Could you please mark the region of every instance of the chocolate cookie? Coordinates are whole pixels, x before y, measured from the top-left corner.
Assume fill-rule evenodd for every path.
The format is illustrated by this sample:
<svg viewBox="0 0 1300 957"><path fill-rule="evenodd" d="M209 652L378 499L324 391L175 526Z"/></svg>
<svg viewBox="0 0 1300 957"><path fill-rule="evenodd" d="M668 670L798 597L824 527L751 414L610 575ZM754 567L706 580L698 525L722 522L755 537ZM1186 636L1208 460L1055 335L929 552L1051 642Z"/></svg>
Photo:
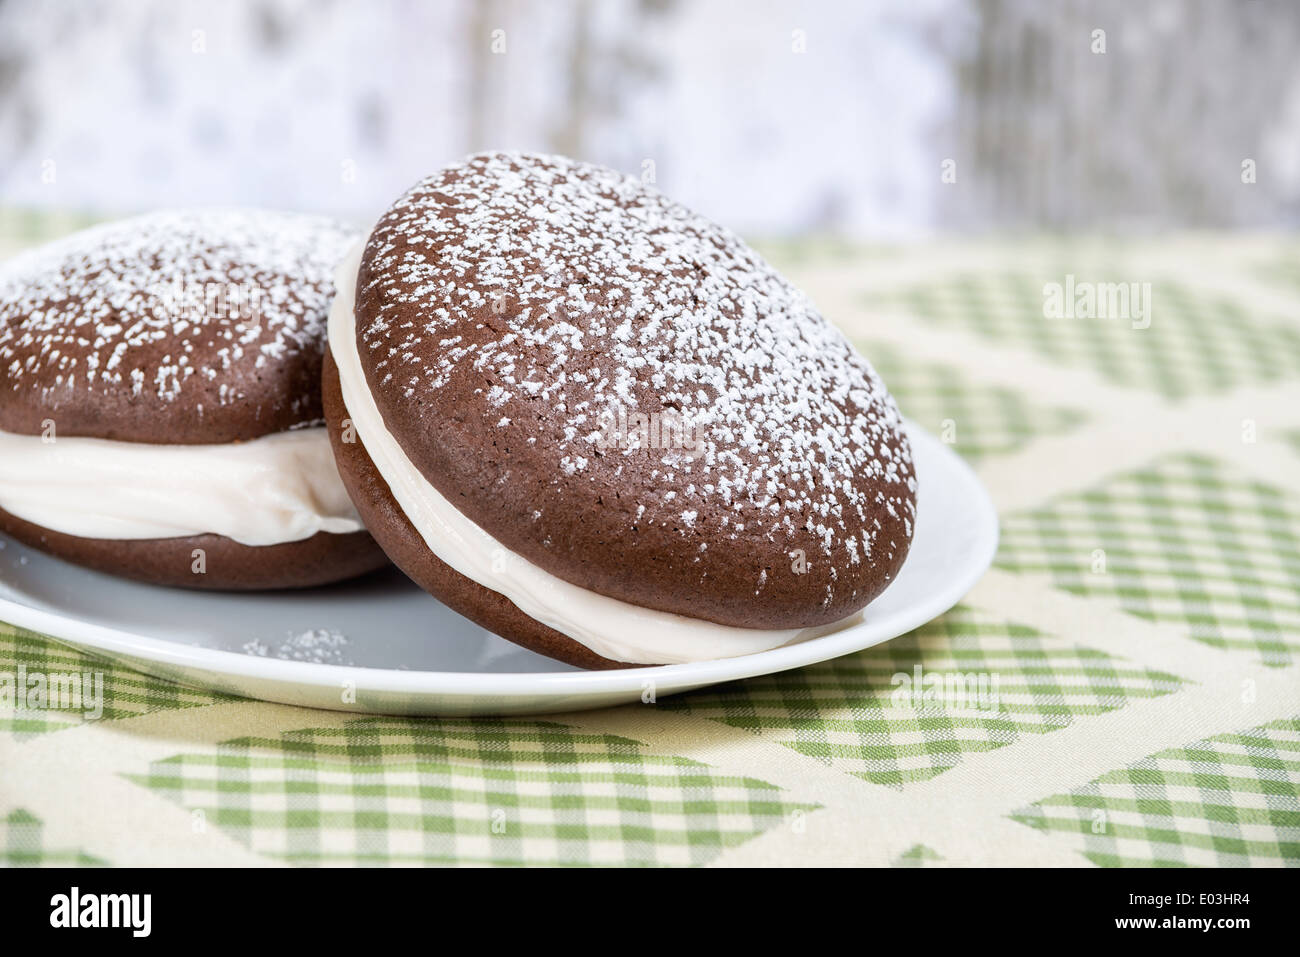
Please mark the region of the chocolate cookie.
<svg viewBox="0 0 1300 957"><path fill-rule="evenodd" d="M37 548L81 564L157 583L207 588L262 589L314 585L360 574L387 562L360 522L336 473L321 416L320 377L332 268L356 237L348 230L321 218L255 211L196 210L160 213L86 230L0 264L0 529Z"/></svg>
<svg viewBox="0 0 1300 957"><path fill-rule="evenodd" d="M359 440L345 441L347 425L329 430L342 478L368 529L384 542L385 551L413 582L478 624L498 634L509 636L521 645L576 666L592 669L629 667L626 663L611 661L522 613L508 598L461 575L434 554L396 502L388 486ZM327 352L322 387L327 418L336 423L349 422L340 391L337 367Z"/></svg>
<svg viewBox="0 0 1300 957"><path fill-rule="evenodd" d="M572 160L526 154L482 154L426 178L395 203L340 272L330 334L342 407L327 414L336 443L360 442L365 454L338 456L353 497L382 500L382 484L430 552L479 588L448 587L411 570L409 536L388 522L371 525L378 541L418 582L468 617L483 621L484 591L506 598L530 619L582 648L566 655L529 628L497 627L505 637L569 661L595 654L607 662L655 663L724 657L777 646L855 615L893 579L906 556L914 522L915 484L909 446L895 405L871 367L807 299L738 238L629 176ZM359 482L368 463L383 482Z"/></svg>

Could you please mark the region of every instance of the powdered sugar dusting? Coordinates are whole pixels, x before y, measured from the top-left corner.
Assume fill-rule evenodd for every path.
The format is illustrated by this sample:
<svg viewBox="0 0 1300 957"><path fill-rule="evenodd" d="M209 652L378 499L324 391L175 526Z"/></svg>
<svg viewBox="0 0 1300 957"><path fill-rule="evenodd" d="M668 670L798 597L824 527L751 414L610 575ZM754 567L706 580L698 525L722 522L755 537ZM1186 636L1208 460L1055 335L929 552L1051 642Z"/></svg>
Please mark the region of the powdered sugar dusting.
<svg viewBox="0 0 1300 957"><path fill-rule="evenodd" d="M259 211L195 210L157 213L86 230L0 264L0 368L5 392L35 394L34 400L56 405L59 395L88 393L170 404L189 399L215 406L236 406L251 399L247 379L303 353L320 354L332 288L330 272L356 235L335 222L315 217ZM318 399L297 395L288 399L304 417L319 405Z"/></svg>
<svg viewBox="0 0 1300 957"><path fill-rule="evenodd" d="M746 536L778 543L810 534L834 564L845 566L904 548L903 526L913 518L915 481L898 411L872 368L804 296L734 234L682 207L631 176L558 157L502 153L479 155L426 179L395 204L370 237L361 276L358 340L375 389L419 403L432 398L472 367L489 384L482 391L499 427L536 402L550 411L545 442L555 449L557 470L570 478L592 473L596 456L656 456L639 478L643 493L637 509L691 537ZM611 452L600 445L602 417L617 409L672 409L704 440L699 454L632 447Z"/></svg>
<svg viewBox="0 0 1300 957"><path fill-rule="evenodd" d="M308 662L318 664L334 664L349 665L353 663L345 654L349 639L343 633L327 629L310 629L302 632L289 632L274 650L265 642L255 639L244 644L241 648L245 654L260 657L272 657L287 660Z"/></svg>

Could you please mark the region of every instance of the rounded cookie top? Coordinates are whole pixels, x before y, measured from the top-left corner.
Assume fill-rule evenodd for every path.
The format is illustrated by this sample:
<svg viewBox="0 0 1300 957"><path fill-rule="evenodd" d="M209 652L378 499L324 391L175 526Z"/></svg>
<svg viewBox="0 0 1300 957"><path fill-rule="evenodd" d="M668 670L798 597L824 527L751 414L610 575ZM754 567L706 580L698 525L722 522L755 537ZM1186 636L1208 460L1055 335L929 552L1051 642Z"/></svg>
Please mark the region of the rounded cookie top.
<svg viewBox="0 0 1300 957"><path fill-rule="evenodd" d="M52 421L57 434L165 444L219 443L249 439L318 422L322 417L319 384L333 269L357 237L349 228L320 217L252 210L186 210L162 212L91 228L0 263L0 429L23 434L40 434Z"/></svg>
<svg viewBox="0 0 1300 957"><path fill-rule="evenodd" d="M634 604L743 627L799 628L836 620L860 608L888 584L906 556L914 522L916 481L898 409L870 366L800 292L733 234L617 171L557 157L496 152L473 156L418 183L382 217L368 239L358 276L357 343L369 386L388 427L424 478L502 545L569 582Z"/></svg>

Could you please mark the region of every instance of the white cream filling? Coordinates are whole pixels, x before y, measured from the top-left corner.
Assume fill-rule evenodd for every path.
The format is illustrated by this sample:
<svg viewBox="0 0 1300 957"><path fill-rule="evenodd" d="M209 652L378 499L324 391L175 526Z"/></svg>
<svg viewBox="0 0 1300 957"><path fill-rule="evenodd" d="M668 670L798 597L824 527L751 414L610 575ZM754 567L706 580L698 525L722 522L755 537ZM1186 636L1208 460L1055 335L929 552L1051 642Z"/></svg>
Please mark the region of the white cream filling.
<svg viewBox="0 0 1300 957"><path fill-rule="evenodd" d="M335 275L336 293L329 317L329 343L339 374L342 396L355 431L400 507L435 556L468 579L505 596L524 613L611 660L651 664L680 663L743 656L833 632L862 618L860 612L838 623L804 630L764 630L733 627L636 606L587 590L554 576L505 547L461 513L420 474L386 426L366 382L356 345L354 309L356 280L364 243L357 246L339 267Z"/></svg>
<svg viewBox="0 0 1300 957"><path fill-rule="evenodd" d="M237 443L205 445L159 445L75 437L17 435L0 430L0 508L35 525L73 536L121 540L185 537L208 533L222 535L248 546L264 546L306 539L319 532L348 533L364 529L339 477L325 427L313 427Z"/></svg>

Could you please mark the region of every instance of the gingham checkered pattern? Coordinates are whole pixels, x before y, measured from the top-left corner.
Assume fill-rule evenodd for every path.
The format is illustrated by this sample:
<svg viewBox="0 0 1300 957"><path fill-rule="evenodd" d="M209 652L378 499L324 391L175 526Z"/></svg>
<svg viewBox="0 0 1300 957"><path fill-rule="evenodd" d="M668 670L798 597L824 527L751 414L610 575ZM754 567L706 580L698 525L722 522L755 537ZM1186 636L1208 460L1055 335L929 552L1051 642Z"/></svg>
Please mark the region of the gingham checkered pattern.
<svg viewBox="0 0 1300 957"><path fill-rule="evenodd" d="M897 787L935 777L972 755L1012 744L1022 735L1048 733L1083 717L1121 708L1130 701L1170 694L1181 686L1177 677L1138 666L972 609L960 607L908 636L862 652L805 668L670 699L664 706L705 716L770 737L795 750L870 781Z"/></svg>
<svg viewBox="0 0 1300 957"><path fill-rule="evenodd" d="M43 824L39 818L24 808L16 808L0 819L0 865L10 867L53 866L75 866L79 867L104 866L106 862L78 850L69 850L46 847L43 838Z"/></svg>
<svg viewBox="0 0 1300 957"><path fill-rule="evenodd" d="M1009 570L1042 573L1070 592L1113 599L1132 614L1183 626L1195 639L1227 650L1256 652L1269 665L1289 664L1300 647L1300 499L1264 483L1235 474L1232 468L1202 455L1182 454L1165 457L1149 468L1112 477L1095 489L1062 498L1034 512L1005 516L998 565Z"/></svg>
<svg viewBox="0 0 1300 957"><path fill-rule="evenodd" d="M132 670L88 657L25 630L0 623L0 675L9 675L16 686L19 676L26 679L29 694L39 687L48 687L54 677L78 678L83 691L80 703L67 696L59 705L47 700L43 708L22 707L23 703L37 706L38 700L0 702L0 731L22 736L74 727L86 721L91 697L91 682L102 680L102 720L115 720L158 710L207 706L229 697L217 693L193 689L170 682L146 676Z"/></svg>
<svg viewBox="0 0 1300 957"><path fill-rule="evenodd" d="M971 381L958 367L943 363L918 361L907 358L897 346L882 341L858 341L854 343L885 380L904 415L940 438L969 460L1014 452L1041 436L1066 432L1086 421L1087 413L1075 408L1032 404L1013 389Z"/></svg>
<svg viewBox="0 0 1300 957"><path fill-rule="evenodd" d="M361 719L198 693L101 663L39 637L0 627L0 670L104 671L109 692L102 721L62 712L0 714L0 863L188 863L835 864L934 866L1000 864L1300 864L1296 646L1300 628L1300 305L1300 244L1276 240L1203 237L1155 242L950 244L868 249L832 239L765 247L871 357L909 416L941 436L951 420L955 449L979 468L1005 518L998 568L960 607L909 636L834 662L623 709L506 721ZM1073 273L1079 281L1152 281L1152 326L1137 331L1121 320L1045 320L1042 285ZM0 211L0 255L85 225L86 218ZM1236 414L1259 418L1258 445L1242 444ZM1073 442L1091 451L1063 467L1057 456ZM920 670L922 695L894 697ZM946 693L923 694L935 677Z"/></svg>
<svg viewBox="0 0 1300 957"><path fill-rule="evenodd" d="M1151 281L1119 265L1083 273L1064 264L1032 273L994 270L948 277L868 296L869 306L900 309L943 326L967 329L994 342L1032 350L1049 361L1088 368L1108 380L1124 386L1153 390L1172 398L1216 392L1300 375L1300 329L1267 315L1257 315L1233 298L1200 292L1183 281L1163 277L1152 289L1153 317L1148 328L1133 328L1138 319L1044 318L1044 286L1048 283L1065 284L1067 275L1075 275L1076 283Z"/></svg>
<svg viewBox="0 0 1300 957"><path fill-rule="evenodd" d="M1064 836L1094 863L1115 866L1237 866L1270 862L1300 865L1300 718L1290 718L1237 733L1224 734L1163 751L1091 781L1085 786L1041 800L1013 815L1016 820Z"/></svg>
<svg viewBox="0 0 1300 957"><path fill-rule="evenodd" d="M637 742L615 736L577 733L563 725L542 721L397 720L380 718L351 721L340 728L305 728L271 739L247 738L223 742L214 752L180 755L153 763L147 774L132 779L182 805L196 818L224 830L260 854L299 863L427 863L684 865L701 863L771 827L794 826L812 806L786 801L778 788L757 779L722 775L688 758L649 754Z"/></svg>

